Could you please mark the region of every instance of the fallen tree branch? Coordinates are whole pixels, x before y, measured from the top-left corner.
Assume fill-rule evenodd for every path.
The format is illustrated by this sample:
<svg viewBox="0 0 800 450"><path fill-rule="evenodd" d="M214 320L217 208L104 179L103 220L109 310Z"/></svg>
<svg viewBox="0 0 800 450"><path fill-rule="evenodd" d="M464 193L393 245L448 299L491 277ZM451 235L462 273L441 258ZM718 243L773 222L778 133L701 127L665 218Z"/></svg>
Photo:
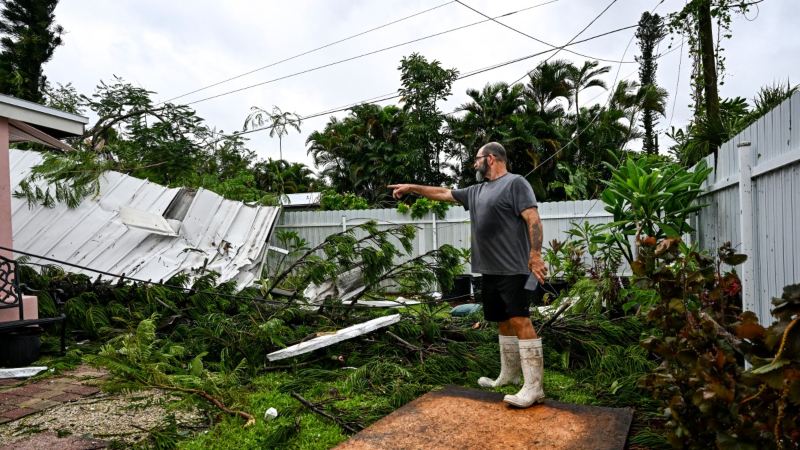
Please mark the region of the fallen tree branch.
<svg viewBox="0 0 800 450"><path fill-rule="evenodd" d="M346 430L354 434L359 431L350 426L345 422L341 419L334 416L321 409L295 392L291 392L290 395L300 402L302 404L314 412L332 421Z"/></svg>
<svg viewBox="0 0 800 450"><path fill-rule="evenodd" d="M201 397L213 404L218 408L227 413L232 415L236 415L247 420L244 427L248 427L255 424L255 418L250 414L244 411L238 410L233 410L229 408L220 400L201 390L192 388L186 388L156 384L151 384L151 387L165 390L169 390L193 394Z"/></svg>
<svg viewBox="0 0 800 450"><path fill-rule="evenodd" d="M539 328L540 331L546 328L552 324L565 310L571 306L571 303L567 302L564 302L558 310Z"/></svg>
<svg viewBox="0 0 800 450"><path fill-rule="evenodd" d="M412 344L401 338L395 334L390 331L386 331L386 334L396 340L405 347L413 351L422 351L423 349Z"/></svg>

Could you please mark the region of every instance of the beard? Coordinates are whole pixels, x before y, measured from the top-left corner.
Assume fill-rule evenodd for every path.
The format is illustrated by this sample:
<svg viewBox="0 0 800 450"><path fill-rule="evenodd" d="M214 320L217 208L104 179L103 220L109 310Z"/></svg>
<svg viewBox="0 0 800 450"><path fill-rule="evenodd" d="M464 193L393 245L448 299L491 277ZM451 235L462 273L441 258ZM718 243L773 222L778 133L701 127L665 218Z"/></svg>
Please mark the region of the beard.
<svg viewBox="0 0 800 450"><path fill-rule="evenodd" d="M488 172L488 167L486 162L484 158L484 161L476 168L475 177L477 182L481 182L484 181L487 170Z"/></svg>

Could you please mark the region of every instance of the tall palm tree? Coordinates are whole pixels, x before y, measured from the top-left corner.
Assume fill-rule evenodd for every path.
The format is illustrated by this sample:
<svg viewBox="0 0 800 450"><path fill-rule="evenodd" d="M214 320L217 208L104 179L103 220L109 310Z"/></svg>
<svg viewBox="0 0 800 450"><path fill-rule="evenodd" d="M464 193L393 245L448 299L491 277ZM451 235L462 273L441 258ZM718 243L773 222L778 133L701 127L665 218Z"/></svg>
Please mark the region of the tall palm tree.
<svg viewBox="0 0 800 450"><path fill-rule="evenodd" d="M501 129L508 126L509 117L520 112L524 104L524 100L522 96L523 86L519 85L509 86L506 82L489 83L480 91L473 89L468 89L466 93L472 99L458 108L467 113L464 118L467 124L477 133L481 134L485 143L491 141L500 139Z"/></svg>
<svg viewBox="0 0 800 450"><path fill-rule="evenodd" d="M253 106L250 113L245 121L244 129L253 129L268 124L270 138L278 137L279 141L279 159L283 161L282 152L282 137L289 132L288 128L294 128L298 133L301 131L300 126L303 120L295 113L282 111L278 106L273 105L272 112L267 111L259 107ZM281 192L285 194L283 187ZM282 178L281 179L281 185L283 185Z"/></svg>
<svg viewBox="0 0 800 450"><path fill-rule="evenodd" d="M491 141L502 141L508 151L513 139L514 117L521 115L524 111L525 100L522 93L524 88L520 83L510 87L506 82L487 83L482 90L470 89L466 91L471 100L458 107L456 111L465 113L446 117L446 134L449 138L450 145L447 152L454 162L448 166L457 174L461 185L471 182L474 176L471 167L476 149Z"/></svg>
<svg viewBox="0 0 800 450"><path fill-rule="evenodd" d="M600 87L607 90L607 84L597 77L610 72L610 66L605 66L599 67L599 61L585 61L581 67L570 65L567 70L567 75L566 80L570 91L572 102L575 108L575 143L576 153L580 151L579 137L580 135L580 111L579 96L580 92L593 87Z"/></svg>
<svg viewBox="0 0 800 450"><path fill-rule="evenodd" d="M299 133L301 130L302 119L295 113L282 111L278 106L273 105L272 112L267 111L259 107L253 106L250 113L246 119L243 129L245 130L252 129L266 125L269 127L269 137L273 139L276 135L279 140L279 159L283 160L282 155L282 137L288 134L289 128L293 128Z"/></svg>
<svg viewBox="0 0 800 450"><path fill-rule="evenodd" d="M567 69L566 80L571 97L571 99L576 111L576 115L579 114L580 105L579 102L579 95L582 91L592 87L600 87L607 90L607 84L598 77L607 73L610 71L610 66L599 67L599 61L585 61L581 67L570 65Z"/></svg>

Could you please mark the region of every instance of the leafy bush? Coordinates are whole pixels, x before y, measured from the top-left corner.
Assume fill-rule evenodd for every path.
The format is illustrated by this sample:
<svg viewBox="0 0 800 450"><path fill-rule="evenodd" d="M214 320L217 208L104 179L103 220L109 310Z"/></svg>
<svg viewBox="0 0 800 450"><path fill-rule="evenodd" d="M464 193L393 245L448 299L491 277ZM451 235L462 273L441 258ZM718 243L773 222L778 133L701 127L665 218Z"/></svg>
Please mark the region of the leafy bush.
<svg viewBox="0 0 800 450"><path fill-rule="evenodd" d="M643 345L662 360L662 365L641 381L663 403L668 418L669 439L674 446L685 448L707 448L712 445L722 448L784 448L797 444L800 433L800 329L795 327L800 311L800 285L787 287L782 298L774 300L774 314L778 321L767 329L762 328L753 312L740 313L741 283L734 272L721 273L721 263L736 265L744 261L745 256L736 254L728 243L719 250L719 263L676 238L663 240L654 245L644 245L633 268L639 286L655 289L660 299L647 311L647 322L661 331L643 340ZM747 371L743 366L744 359L755 367Z"/></svg>
<svg viewBox="0 0 800 450"><path fill-rule="evenodd" d="M369 207L368 201L364 198L348 192L349 193L340 194L334 191L328 190L322 192L322 194L320 201L320 209L325 211L344 210L357 210L368 209Z"/></svg>
<svg viewBox="0 0 800 450"><path fill-rule="evenodd" d="M407 214L410 212L412 219L420 219L432 212L435 214L438 219L444 219L447 211L450 207L450 203L432 200L422 197L416 199L410 206L405 203L398 203L397 211L403 214Z"/></svg>
<svg viewBox="0 0 800 450"><path fill-rule="evenodd" d="M606 205L606 210L613 214L613 222L606 225L616 246L620 249L624 258L631 264L637 257L631 247L631 236L638 245L641 236L653 242L668 238L678 238L693 230L686 219L703 206L696 201L701 192L700 186L712 170L701 163L692 173L681 166L667 162L655 157L630 158L618 168L608 165L612 172L612 176L601 196Z"/></svg>

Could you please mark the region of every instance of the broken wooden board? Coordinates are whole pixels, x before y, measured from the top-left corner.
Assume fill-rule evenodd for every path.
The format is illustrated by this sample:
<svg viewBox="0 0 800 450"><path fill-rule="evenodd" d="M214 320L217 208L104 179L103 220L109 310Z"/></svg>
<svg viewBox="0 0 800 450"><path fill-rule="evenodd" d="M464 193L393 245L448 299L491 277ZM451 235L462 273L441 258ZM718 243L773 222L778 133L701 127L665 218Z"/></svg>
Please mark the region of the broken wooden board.
<svg viewBox="0 0 800 450"><path fill-rule="evenodd" d="M267 355L268 361L275 361L300 355L335 344L339 342L366 334L373 331L393 324L399 322L401 316L397 314L374 319L339 330L335 334L317 337L312 339L271 353Z"/></svg>
<svg viewBox="0 0 800 450"><path fill-rule="evenodd" d="M32 366L30 367L16 368L12 368L0 369L0 379L15 378L27 378L35 375L43 371L47 370L47 366Z"/></svg>
<svg viewBox="0 0 800 450"><path fill-rule="evenodd" d="M355 307L387 308L400 308L412 305L420 304L421 302L413 300L408 300L406 299L402 301L398 300L359 300L355 303Z"/></svg>
<svg viewBox="0 0 800 450"><path fill-rule="evenodd" d="M542 404L525 409L513 408L502 402L504 394L447 385L443 390L430 392L402 407L357 434L336 448L342 450L391 449L465 449L469 448L492 449L624 449L633 413L632 408L611 408L568 404L547 400Z"/></svg>

